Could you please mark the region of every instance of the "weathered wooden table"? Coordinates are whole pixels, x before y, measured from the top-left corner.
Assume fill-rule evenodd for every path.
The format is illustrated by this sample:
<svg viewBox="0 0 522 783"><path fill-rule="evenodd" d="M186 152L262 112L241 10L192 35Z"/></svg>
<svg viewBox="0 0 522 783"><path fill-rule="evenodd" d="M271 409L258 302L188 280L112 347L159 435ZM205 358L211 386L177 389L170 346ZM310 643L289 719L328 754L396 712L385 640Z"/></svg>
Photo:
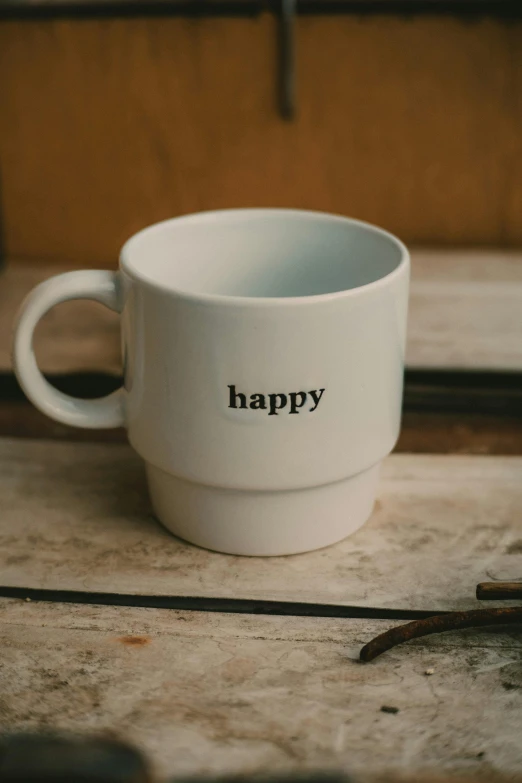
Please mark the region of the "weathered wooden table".
<svg viewBox="0 0 522 783"><path fill-rule="evenodd" d="M0 347L5 392L0 420L0 729L112 730L146 750L161 775L341 768L360 774L422 771L479 776L522 773L522 629L453 633L408 643L365 665L356 660L361 646L382 630L425 613L478 607L474 592L477 582L522 576L522 490L521 385L514 371L522 371L522 267L508 254L496 259L496 283L489 284L487 257L462 254L438 264L426 253L415 255L410 332L406 414L415 451L446 453L395 453L384 463L378 503L369 522L357 533L334 547L304 555L266 559L247 559L210 553L183 543L166 532L151 515L141 463L125 443L87 442L77 433L42 423L13 390L6 344ZM75 304L49 314L38 348L43 367L55 375L77 370L117 371L116 320L81 303L84 316L69 320ZM35 281L35 269L28 267L20 273L7 269L0 292L4 335L14 306ZM453 388L448 369L497 370L497 375ZM443 366L449 391L432 379ZM470 433L456 435L463 419Z"/></svg>

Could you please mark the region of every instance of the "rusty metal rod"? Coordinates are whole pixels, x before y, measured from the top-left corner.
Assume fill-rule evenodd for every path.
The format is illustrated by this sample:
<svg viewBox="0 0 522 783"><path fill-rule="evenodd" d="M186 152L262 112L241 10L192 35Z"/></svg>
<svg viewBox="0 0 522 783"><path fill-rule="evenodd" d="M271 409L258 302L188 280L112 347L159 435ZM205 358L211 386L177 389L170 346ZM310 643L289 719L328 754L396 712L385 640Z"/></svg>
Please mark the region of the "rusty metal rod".
<svg viewBox="0 0 522 783"><path fill-rule="evenodd" d="M437 615L426 619L414 621L392 629L378 636L363 647L360 653L360 661L369 662L388 650L398 645L416 638L447 631L468 628L484 627L496 625L522 623L522 607L514 608L501 608L448 613L443 615Z"/></svg>
<svg viewBox="0 0 522 783"><path fill-rule="evenodd" d="M477 584L476 595L477 599L482 600L511 600L522 599L522 582L485 582Z"/></svg>

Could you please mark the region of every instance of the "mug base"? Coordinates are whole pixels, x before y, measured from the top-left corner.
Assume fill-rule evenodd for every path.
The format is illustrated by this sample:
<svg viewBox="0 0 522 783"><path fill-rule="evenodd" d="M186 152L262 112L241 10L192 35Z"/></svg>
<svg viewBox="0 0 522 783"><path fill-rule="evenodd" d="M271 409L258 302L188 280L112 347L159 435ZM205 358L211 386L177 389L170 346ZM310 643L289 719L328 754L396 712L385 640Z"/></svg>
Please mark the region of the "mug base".
<svg viewBox="0 0 522 783"><path fill-rule="evenodd" d="M361 527L370 515L375 501L380 463L355 476L333 483L316 487L286 491L246 491L220 488L190 482L171 475L146 462L149 489L154 512L163 525L180 538L204 548L223 553L247 556L279 556L301 553L322 548L340 541Z"/></svg>

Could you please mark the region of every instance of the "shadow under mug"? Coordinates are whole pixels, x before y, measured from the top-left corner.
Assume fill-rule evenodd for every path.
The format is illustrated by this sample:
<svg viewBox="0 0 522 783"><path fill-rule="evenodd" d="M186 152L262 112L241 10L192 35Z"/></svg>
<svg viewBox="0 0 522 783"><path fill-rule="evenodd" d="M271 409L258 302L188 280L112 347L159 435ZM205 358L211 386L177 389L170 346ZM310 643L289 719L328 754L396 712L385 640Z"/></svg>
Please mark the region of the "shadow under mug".
<svg viewBox="0 0 522 783"><path fill-rule="evenodd" d="M49 279L33 290L22 306L15 331L14 368L24 392L40 410L62 423L91 428L126 426L131 445L145 461L151 497L156 514L166 527L182 538L209 549L241 555L284 555L320 548L342 539L365 523L374 505L380 463L397 441L400 425L410 258L404 245L389 233L368 224L338 216L297 210L245 209L203 213L162 222L138 233L122 247L118 272L94 270L68 272ZM98 401L71 398L50 386L38 369L32 346L33 329L45 312L58 303L77 298L94 299L121 314L124 379L123 388Z"/></svg>

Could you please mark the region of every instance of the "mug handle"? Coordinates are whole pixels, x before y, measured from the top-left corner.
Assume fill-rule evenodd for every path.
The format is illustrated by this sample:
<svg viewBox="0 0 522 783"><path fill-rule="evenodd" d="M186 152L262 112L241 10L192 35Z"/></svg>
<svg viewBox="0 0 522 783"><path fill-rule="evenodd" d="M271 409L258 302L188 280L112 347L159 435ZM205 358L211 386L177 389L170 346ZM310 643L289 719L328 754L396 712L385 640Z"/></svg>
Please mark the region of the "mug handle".
<svg viewBox="0 0 522 783"><path fill-rule="evenodd" d="M31 402L44 413L59 422L83 428L110 428L125 425L122 387L109 395L98 399L90 400L75 398L63 393L48 383L38 368L33 348L33 332L40 318L56 304L75 299L92 299L119 313L122 307L117 273L104 270L85 270L63 273L41 283L31 292L22 304L15 327L13 350L13 366L20 385Z"/></svg>

